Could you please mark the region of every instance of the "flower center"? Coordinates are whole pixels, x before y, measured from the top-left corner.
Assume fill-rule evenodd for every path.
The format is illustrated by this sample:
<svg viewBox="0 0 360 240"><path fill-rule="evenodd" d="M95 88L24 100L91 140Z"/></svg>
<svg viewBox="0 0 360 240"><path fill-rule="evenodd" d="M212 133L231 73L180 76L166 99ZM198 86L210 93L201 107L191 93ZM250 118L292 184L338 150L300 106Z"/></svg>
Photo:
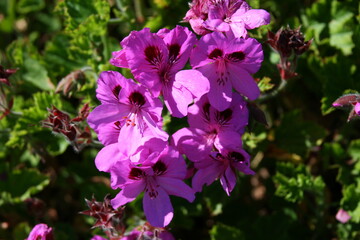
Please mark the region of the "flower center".
<svg viewBox="0 0 360 240"><path fill-rule="evenodd" d="M135 91L130 94L129 99L130 104L139 108L145 104L146 102L146 101L143 95L139 92Z"/></svg>

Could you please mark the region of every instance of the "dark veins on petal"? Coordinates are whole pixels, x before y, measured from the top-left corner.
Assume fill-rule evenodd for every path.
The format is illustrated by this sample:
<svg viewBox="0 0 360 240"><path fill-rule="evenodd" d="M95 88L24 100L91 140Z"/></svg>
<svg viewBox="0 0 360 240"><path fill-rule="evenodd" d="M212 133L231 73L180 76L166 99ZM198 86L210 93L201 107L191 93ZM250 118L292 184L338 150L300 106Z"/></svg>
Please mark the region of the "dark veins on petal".
<svg viewBox="0 0 360 240"><path fill-rule="evenodd" d="M225 110L220 112L217 111L216 114L216 120L218 123L222 125L227 123L231 120L233 111L229 108Z"/></svg>
<svg viewBox="0 0 360 240"><path fill-rule="evenodd" d="M207 56L211 59L217 59L218 57L222 57L223 55L223 51L220 49L217 48L215 49Z"/></svg>
<svg viewBox="0 0 360 240"><path fill-rule="evenodd" d="M121 89L121 87L122 86L118 85L114 87L112 91L115 97L118 99L119 93Z"/></svg>
<svg viewBox="0 0 360 240"><path fill-rule="evenodd" d="M205 121L208 122L210 121L210 104L211 103L207 102L203 105L202 109L203 111L203 116Z"/></svg>
<svg viewBox="0 0 360 240"><path fill-rule="evenodd" d="M158 65L161 61L161 54L159 48L155 46L148 46L144 51L145 57L146 55L146 60L153 65Z"/></svg>
<svg viewBox="0 0 360 240"><path fill-rule="evenodd" d="M129 97L130 104L134 105L138 107L139 107L143 106L146 102L146 101L143 95L139 92L135 91L136 92L132 92Z"/></svg>
<svg viewBox="0 0 360 240"><path fill-rule="evenodd" d="M155 163L155 166L154 164L152 168L153 170L155 175L160 176L158 175L163 175L167 169L167 166L161 161L159 161Z"/></svg>
<svg viewBox="0 0 360 240"><path fill-rule="evenodd" d="M243 156L244 155L238 152L230 152L228 155L229 160L235 162L241 162L245 161L245 157Z"/></svg>
<svg viewBox="0 0 360 240"><path fill-rule="evenodd" d="M114 121L115 129L119 131L121 130L121 125L120 121L116 121L115 123Z"/></svg>
<svg viewBox="0 0 360 240"><path fill-rule="evenodd" d="M239 52L234 52L230 54L227 55L227 58L231 61L236 62L241 61L245 59L245 54L241 51L237 51Z"/></svg>
<svg viewBox="0 0 360 240"><path fill-rule="evenodd" d="M174 63L176 61L178 56L179 56L180 52L180 45L178 44L172 44L168 46L169 52L169 63Z"/></svg>
<svg viewBox="0 0 360 240"><path fill-rule="evenodd" d="M130 172L128 177L130 178L128 179L136 180L140 180L145 174L141 169L137 168L132 168Z"/></svg>

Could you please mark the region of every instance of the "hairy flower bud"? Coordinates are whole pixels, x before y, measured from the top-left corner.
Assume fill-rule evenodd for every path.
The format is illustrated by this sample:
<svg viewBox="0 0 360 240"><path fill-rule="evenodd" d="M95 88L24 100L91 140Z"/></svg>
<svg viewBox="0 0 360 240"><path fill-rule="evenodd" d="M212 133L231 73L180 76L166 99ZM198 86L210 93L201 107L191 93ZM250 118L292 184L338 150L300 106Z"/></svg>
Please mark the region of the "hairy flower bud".
<svg viewBox="0 0 360 240"><path fill-rule="evenodd" d="M10 85L9 79L8 79L12 74L16 73L18 69L4 69L4 68L1 64L0 67L0 83L5 83L6 85Z"/></svg>
<svg viewBox="0 0 360 240"><path fill-rule="evenodd" d="M307 51L312 43L312 39L306 42L303 34L300 30L300 27L296 29L291 29L288 27L286 28L281 28L275 33L268 31L268 38L267 43L276 51L280 54L280 64L277 65L279 71L282 79L286 80L297 76L297 73L295 72L297 63L297 57Z"/></svg>
<svg viewBox="0 0 360 240"><path fill-rule="evenodd" d="M358 116L360 116L360 94L347 94L340 97L336 100L333 102L332 106L335 107L344 107L351 108L347 121L349 121L357 117Z"/></svg>

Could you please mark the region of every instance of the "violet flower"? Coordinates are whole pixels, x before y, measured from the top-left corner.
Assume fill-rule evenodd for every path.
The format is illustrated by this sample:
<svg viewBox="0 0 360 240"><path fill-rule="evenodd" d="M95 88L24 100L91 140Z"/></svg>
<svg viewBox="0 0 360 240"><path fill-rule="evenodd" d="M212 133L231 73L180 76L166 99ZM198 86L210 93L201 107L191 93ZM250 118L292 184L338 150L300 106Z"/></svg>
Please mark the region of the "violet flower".
<svg viewBox="0 0 360 240"><path fill-rule="evenodd" d="M195 166L198 170L195 174L192 180L192 185L193 189L197 192L201 191L204 184L208 186L212 183L217 179L220 179L220 182L224 190L229 197L231 191L234 189L236 182L236 170L237 170L246 174L255 174L250 168L250 157L248 153L241 148L229 147L223 149L219 152L213 152L199 162L195 162Z"/></svg>
<svg viewBox="0 0 360 240"><path fill-rule="evenodd" d="M134 82L130 79L126 79L119 72L108 71L101 74L98 81L97 98L103 103L91 112L88 118L88 123L95 131L99 136L99 140L105 144L117 143L116 134L119 133L118 138L120 142L125 141L133 143L131 144L122 144L118 145L123 149L123 152L129 154L136 149L138 145L136 143L150 131L152 135L166 140L169 136L160 128L162 105L160 100L151 96L149 92L142 86ZM113 131L111 130L112 125Z"/></svg>
<svg viewBox="0 0 360 240"><path fill-rule="evenodd" d="M350 113L349 113L347 121L349 121L360 116L360 94L356 93L352 93L354 94L347 94L340 97L335 101L332 104L333 107L341 107L350 108Z"/></svg>
<svg viewBox="0 0 360 240"><path fill-rule="evenodd" d="M123 240L132 240L147 239L166 240L175 240L174 236L169 232L165 230L162 228L156 228L149 226L146 226L142 227L142 229L139 227L133 230L127 235L120 239Z"/></svg>
<svg viewBox="0 0 360 240"><path fill-rule="evenodd" d="M211 2L211 0L194 0L189 4L190 8L186 14L186 15L183 20L186 22L189 22L191 26L195 33L199 35L204 35L209 33L212 31L210 31L204 27L204 21L207 19L208 15L208 11L209 5Z"/></svg>
<svg viewBox="0 0 360 240"><path fill-rule="evenodd" d="M342 209L339 209L336 215L336 218L339 222L344 223L348 222L351 218L351 217L348 213L348 212L341 208Z"/></svg>
<svg viewBox="0 0 360 240"><path fill-rule="evenodd" d="M255 39L249 38L245 39L239 38L235 38L231 40L227 39L223 34L217 32L213 32L202 37L192 52L190 59L191 66L203 73L203 75L209 79L210 83L210 90L208 94L210 104L218 110L222 111L229 107L232 99L232 87L237 91L251 100L255 100L260 94L259 88L251 75L258 71L263 60L263 53L261 45Z"/></svg>
<svg viewBox="0 0 360 240"><path fill-rule="evenodd" d="M115 209L133 200L142 192L144 192L143 203L144 212L147 219L152 226L159 227L163 227L169 224L173 217L173 208L168 195L175 195L186 199L191 202L196 198L192 189L182 181L185 177L186 173L186 165L184 160L178 152L167 146L163 150L158 152L154 151L149 151L147 158L143 160L141 164L134 163L129 160L119 161L111 167L110 171L111 175L111 188L122 188L119 194L110 202ZM153 142L147 146L154 145ZM144 147L147 147L146 142Z"/></svg>
<svg viewBox="0 0 360 240"><path fill-rule="evenodd" d="M94 236L89 240L108 240L108 239L98 235L96 235Z"/></svg>
<svg viewBox="0 0 360 240"><path fill-rule="evenodd" d="M214 3L209 6L208 15L208 19L204 23L205 28L213 31L224 32L230 38L236 37L237 38L243 37L247 37L247 29L253 29L270 23L270 14L266 11L262 9L251 9L247 2L242 0L220 0L212 2Z"/></svg>
<svg viewBox="0 0 360 240"><path fill-rule="evenodd" d="M31 231L27 239L25 240L52 240L54 239L53 234L53 229L45 224L41 223L42 224L37 224Z"/></svg>
<svg viewBox="0 0 360 240"><path fill-rule="evenodd" d="M236 93L234 93L231 105L223 111L218 111L210 105L207 95L205 95L193 105L189 108L188 120L190 127L181 129L172 135L172 143L177 147L181 154L185 154L191 161L196 162L209 155L211 151L215 148L218 150L222 149L224 144L228 144L228 140L234 145L241 148L241 136L244 132L245 128L248 123L248 118L249 114L246 103L240 95Z"/></svg>
<svg viewBox="0 0 360 240"><path fill-rule="evenodd" d="M187 115L187 108L194 98L197 98L208 92L209 86L208 80L199 72L195 70L184 70L180 71L185 65L188 60L192 48L196 41L195 35L184 27L179 26L169 31L159 31L159 34L153 33L147 28L140 31L132 31L128 37L124 39L121 43L123 50L116 53L111 61L111 63L117 66L128 66L137 80L151 90L152 94L155 96L163 95L165 104L173 116L178 117L182 117Z"/></svg>

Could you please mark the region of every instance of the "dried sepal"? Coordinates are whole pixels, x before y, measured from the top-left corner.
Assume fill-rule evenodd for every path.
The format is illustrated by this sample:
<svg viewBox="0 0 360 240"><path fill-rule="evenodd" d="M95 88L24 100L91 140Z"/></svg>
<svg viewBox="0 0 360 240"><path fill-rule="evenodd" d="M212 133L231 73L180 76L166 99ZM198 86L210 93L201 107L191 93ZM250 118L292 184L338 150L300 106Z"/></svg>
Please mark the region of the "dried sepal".
<svg viewBox="0 0 360 240"><path fill-rule="evenodd" d="M125 227L122 221L124 215L124 211L125 207L123 206L115 210L111 205L109 195L106 195L103 202L96 201L93 195L91 200L85 199L87 205L89 209L79 213L90 216L96 219L96 221L92 227L92 228L101 227L106 233L109 237L113 237L122 236L125 231Z"/></svg>

